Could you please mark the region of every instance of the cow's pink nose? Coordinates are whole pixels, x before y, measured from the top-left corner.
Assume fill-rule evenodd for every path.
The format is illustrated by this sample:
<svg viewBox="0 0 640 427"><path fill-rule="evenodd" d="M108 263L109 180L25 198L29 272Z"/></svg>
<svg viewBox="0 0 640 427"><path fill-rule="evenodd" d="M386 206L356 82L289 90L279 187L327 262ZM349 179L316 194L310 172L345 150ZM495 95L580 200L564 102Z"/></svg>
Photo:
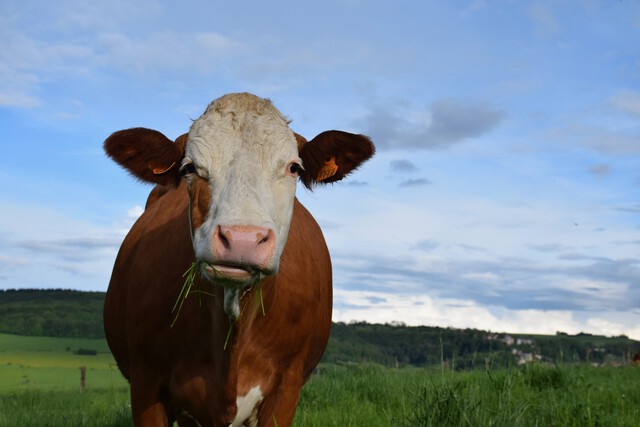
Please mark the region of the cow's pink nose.
<svg viewBox="0 0 640 427"><path fill-rule="evenodd" d="M258 267L267 267L267 264L274 253L276 240L274 231L270 229L253 226L218 226L215 231L213 237L213 249L218 261L229 262L236 264L257 266Z"/></svg>

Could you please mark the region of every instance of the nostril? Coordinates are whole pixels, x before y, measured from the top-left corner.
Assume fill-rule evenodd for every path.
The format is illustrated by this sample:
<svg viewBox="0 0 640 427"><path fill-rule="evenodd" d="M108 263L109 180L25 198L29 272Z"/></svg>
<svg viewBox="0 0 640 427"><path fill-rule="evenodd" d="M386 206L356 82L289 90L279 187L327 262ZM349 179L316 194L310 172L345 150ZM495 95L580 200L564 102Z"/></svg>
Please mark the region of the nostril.
<svg viewBox="0 0 640 427"><path fill-rule="evenodd" d="M265 230L265 232L259 232L256 236L256 240L259 246L260 245L266 243L271 240L271 235L272 231L270 230Z"/></svg>
<svg viewBox="0 0 640 427"><path fill-rule="evenodd" d="M233 240L232 233L230 229L223 230L221 226L218 226L218 228L216 231L216 236L223 247L228 250L230 247Z"/></svg>

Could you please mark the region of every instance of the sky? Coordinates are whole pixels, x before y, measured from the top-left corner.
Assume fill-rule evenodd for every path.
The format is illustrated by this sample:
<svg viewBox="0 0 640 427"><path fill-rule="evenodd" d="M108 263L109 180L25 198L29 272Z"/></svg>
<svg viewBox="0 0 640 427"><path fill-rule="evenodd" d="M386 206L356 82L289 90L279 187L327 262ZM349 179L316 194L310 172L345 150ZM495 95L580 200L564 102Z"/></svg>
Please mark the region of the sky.
<svg viewBox="0 0 640 427"><path fill-rule="evenodd" d="M324 130L337 129L369 135L377 146L376 156L345 181L308 191L299 185L297 195L321 224L331 252L334 268L334 321L402 322L406 324L490 330L496 332L624 335L640 340L640 2L632 0L552 1L499 0L405 1L326 0L321 2L280 1L258 2L93 0L24 1L2 0L0 10L0 288L58 288L105 291L120 243L143 208L150 186L138 182L104 156L101 143L114 131L139 126L157 129L172 139L185 132L211 101L228 92L251 92L270 99L292 121L291 128L310 139Z"/></svg>

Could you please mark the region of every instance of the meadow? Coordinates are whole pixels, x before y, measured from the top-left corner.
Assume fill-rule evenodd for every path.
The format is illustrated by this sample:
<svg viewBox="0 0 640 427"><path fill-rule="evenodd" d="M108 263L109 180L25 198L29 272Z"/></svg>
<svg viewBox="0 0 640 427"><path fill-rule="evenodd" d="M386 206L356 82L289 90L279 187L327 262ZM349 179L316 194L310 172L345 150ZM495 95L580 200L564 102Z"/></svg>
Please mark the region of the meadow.
<svg viewBox="0 0 640 427"><path fill-rule="evenodd" d="M32 337L4 334L0 334L0 394L24 390L50 390L54 388L71 389L78 390L80 382L80 366L86 367L86 389L100 389L126 386L126 382L119 373L112 356L104 339L86 339L43 337ZM83 352L95 352L95 355L77 354Z"/></svg>
<svg viewBox="0 0 640 427"><path fill-rule="evenodd" d="M409 367L394 369L372 364L322 364L303 390L294 422L294 426L636 426L640 417L640 368L633 366L611 367L592 367L584 364L559 366L536 364L494 370L483 364L472 370L456 371L440 367L423 368ZM25 337L0 334L0 426L131 426L127 386L114 365L104 340L90 340L59 338ZM79 366L87 366L87 387L84 393L79 393ZM81 355L74 353L79 349L97 349L96 355Z"/></svg>

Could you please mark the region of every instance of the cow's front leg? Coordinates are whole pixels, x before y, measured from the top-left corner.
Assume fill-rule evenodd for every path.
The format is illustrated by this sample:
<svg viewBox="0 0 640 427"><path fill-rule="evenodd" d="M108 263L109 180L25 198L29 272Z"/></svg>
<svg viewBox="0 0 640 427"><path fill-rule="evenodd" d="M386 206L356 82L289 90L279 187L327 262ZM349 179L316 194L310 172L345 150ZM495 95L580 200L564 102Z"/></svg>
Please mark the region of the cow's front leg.
<svg viewBox="0 0 640 427"><path fill-rule="evenodd" d="M290 426L294 417L302 384L302 377L301 373L293 369L289 369L282 378L276 390L267 397L260 408L259 415L259 426L280 427Z"/></svg>
<svg viewBox="0 0 640 427"><path fill-rule="evenodd" d="M133 421L136 427L168 427L170 424L167 412L166 404L161 397L161 389L156 382L140 374L132 374L131 381L131 400Z"/></svg>

